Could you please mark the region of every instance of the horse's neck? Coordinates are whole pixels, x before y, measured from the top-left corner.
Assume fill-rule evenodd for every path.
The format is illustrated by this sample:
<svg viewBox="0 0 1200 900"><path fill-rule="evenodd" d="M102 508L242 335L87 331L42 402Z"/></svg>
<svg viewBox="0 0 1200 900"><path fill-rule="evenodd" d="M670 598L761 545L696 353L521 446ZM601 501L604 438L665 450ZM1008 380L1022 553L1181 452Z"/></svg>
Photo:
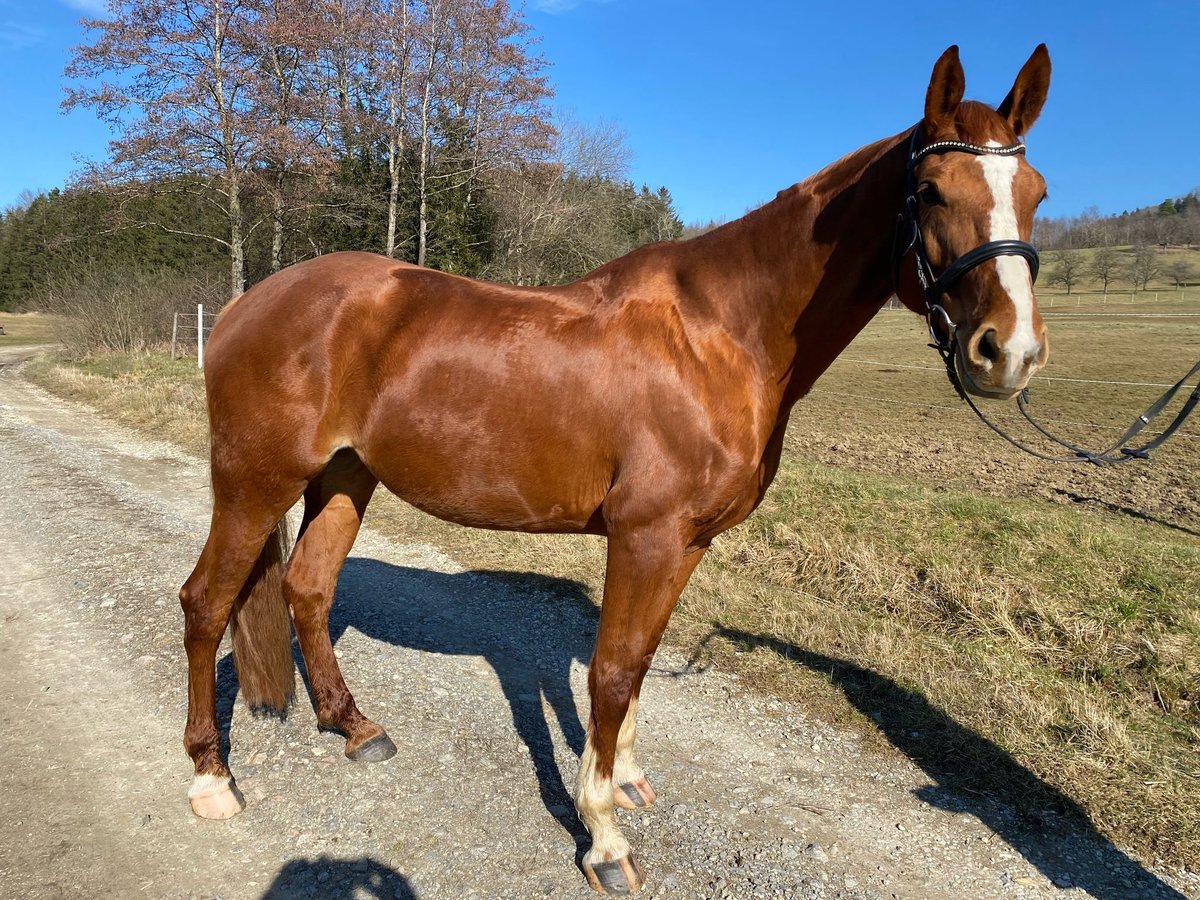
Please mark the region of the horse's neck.
<svg viewBox="0 0 1200 900"><path fill-rule="evenodd" d="M867 146L839 160L747 216L701 238L704 257L720 260L724 290L720 303L726 328L746 346L757 348L765 367L764 378L778 386L780 412L783 416L877 312L893 291L892 255L897 215L903 204L908 132Z"/></svg>

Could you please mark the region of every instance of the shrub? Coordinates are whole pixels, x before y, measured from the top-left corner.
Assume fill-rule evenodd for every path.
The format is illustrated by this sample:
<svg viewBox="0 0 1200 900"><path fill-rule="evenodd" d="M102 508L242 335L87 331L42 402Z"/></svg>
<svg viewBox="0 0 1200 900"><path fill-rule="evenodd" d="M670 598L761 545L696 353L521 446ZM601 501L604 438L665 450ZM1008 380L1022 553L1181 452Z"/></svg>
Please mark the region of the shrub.
<svg viewBox="0 0 1200 900"><path fill-rule="evenodd" d="M36 304L43 310L58 317L57 336L68 356L77 359L103 352L139 353L164 346L170 340L174 312L195 314L198 304L204 304L206 311L214 316L228 297L226 285L200 277L188 277L175 272L136 270L103 270L88 268L54 280Z"/></svg>

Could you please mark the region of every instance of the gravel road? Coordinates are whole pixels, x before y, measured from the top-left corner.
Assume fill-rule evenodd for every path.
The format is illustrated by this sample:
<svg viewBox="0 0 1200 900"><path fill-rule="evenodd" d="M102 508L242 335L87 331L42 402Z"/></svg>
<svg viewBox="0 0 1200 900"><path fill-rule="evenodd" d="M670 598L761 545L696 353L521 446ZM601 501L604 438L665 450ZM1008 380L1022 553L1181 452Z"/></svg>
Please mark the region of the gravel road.
<svg viewBox="0 0 1200 900"><path fill-rule="evenodd" d="M192 769L181 745L187 679L177 594L207 533L208 493L205 465L168 445L147 441L24 382L16 365L29 351L0 350L0 745L9 761L0 771L0 897L591 898L574 861L586 843L568 796L582 744L588 657L597 619L578 585L546 578L465 571L435 546L397 544L364 530L342 575L332 626L347 680L363 711L387 726L399 753L385 764L357 765L343 758L341 737L319 733L304 694L285 722L253 718L239 701L226 647L219 666L222 720L231 723L230 763L249 806L230 822L201 821L190 814L185 797ZM639 748L660 800L651 811L617 813L648 874L648 897L819 898L1200 897L1200 880L1143 866L1103 839L1048 815L1033 823L965 786L939 783L908 758L865 753L852 736L808 717L802 708L751 693L728 674L690 670L684 660L664 650L644 690Z"/></svg>

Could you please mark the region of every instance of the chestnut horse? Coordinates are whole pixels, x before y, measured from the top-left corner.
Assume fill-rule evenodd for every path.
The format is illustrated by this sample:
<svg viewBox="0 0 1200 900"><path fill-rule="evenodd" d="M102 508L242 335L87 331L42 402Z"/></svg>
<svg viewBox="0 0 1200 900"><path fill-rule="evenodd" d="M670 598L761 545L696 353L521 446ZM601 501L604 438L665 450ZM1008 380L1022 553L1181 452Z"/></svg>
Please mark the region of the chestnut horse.
<svg viewBox="0 0 1200 900"><path fill-rule="evenodd" d="M917 313L935 309L950 332L961 380L974 394L1011 397L1047 358L1046 332L1035 302L1027 241L1045 182L1024 159L1020 140L1041 112L1049 84L1049 54L1039 45L998 109L963 99L964 75L954 46L936 62L919 124L848 155L743 218L688 241L645 246L568 285L535 289L483 283L357 252L331 254L292 266L257 285L225 310L212 333L205 374L211 431L212 522L200 560L181 591L189 672L189 707L184 744L195 765L190 807L206 819L232 817L244 805L221 754L214 699L215 653L230 621L241 691L252 706L283 709L293 694L289 609L311 683L319 724L344 734L348 758L384 760L396 750L382 727L361 714L345 685L330 642L328 620L338 575L377 483L429 514L463 525L534 532L599 534L607 537L607 565L597 641L589 668L590 716L574 802L593 840L582 865L593 888L616 895L639 890L645 879L614 817L614 806L647 807L656 797L634 755L638 694L677 598L714 537L748 517L776 474L790 409L894 292ZM285 566L281 519L303 497L303 525ZM956 276L932 294L921 286L954 270ZM964 267L961 261L987 246L994 251Z"/></svg>

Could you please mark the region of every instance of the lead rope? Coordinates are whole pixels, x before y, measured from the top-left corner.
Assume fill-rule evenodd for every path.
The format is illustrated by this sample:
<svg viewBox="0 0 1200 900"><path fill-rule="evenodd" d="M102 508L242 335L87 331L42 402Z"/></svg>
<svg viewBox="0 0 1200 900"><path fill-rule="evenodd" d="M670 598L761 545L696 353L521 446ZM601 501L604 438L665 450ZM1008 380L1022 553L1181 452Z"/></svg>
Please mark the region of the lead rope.
<svg viewBox="0 0 1200 900"><path fill-rule="evenodd" d="M1173 420L1158 436L1139 447L1124 446L1151 423L1186 385L1189 379L1200 372L1200 360L1187 373L1139 416L1119 439L1103 451L1091 453L1053 434L1035 419L1029 410L1030 400L1028 390L1023 390L1018 397L1018 408L1025 419L1046 438L1073 451L1076 458L1082 458L1096 465L1115 465L1135 458L1148 460L1150 452L1156 449L1174 434L1200 403L1200 379Z"/></svg>
<svg viewBox="0 0 1200 900"><path fill-rule="evenodd" d="M1008 443L1037 458L1053 462L1086 462L1099 466L1112 466L1134 459L1150 459L1149 454L1172 436L1200 403L1200 380L1171 423L1154 439L1138 447L1123 446L1135 437L1157 417L1193 376L1200 373L1200 361L1160 397L1111 445L1101 451L1089 451L1052 433L1034 418L1029 409L1030 400L1028 388L1023 389L1018 396L1017 405L1023 417L1040 433L1049 440L1072 451L1072 455L1050 455L1033 448L1006 432L984 413L965 390L958 375L955 363L955 328L944 310L940 310L945 318L949 336L945 340L931 327L935 342L929 345L938 352L944 363L948 377L957 394L986 426Z"/></svg>

